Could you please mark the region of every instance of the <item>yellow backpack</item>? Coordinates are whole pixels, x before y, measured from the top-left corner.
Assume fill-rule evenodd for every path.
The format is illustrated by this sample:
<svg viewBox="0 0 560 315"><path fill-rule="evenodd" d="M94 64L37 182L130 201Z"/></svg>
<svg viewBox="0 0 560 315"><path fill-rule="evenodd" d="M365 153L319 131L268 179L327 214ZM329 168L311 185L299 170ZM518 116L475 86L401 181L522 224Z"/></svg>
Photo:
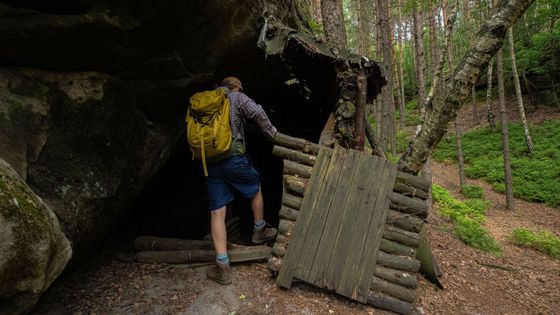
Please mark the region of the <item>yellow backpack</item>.
<svg viewBox="0 0 560 315"><path fill-rule="evenodd" d="M190 106L187 112L186 118L187 128L187 138L193 154L193 159L196 158L202 160L203 167L205 176L208 176L206 162L206 158L211 159L223 155L229 151L232 141L232 134L229 119L229 110L230 106L228 97L224 89L217 89L215 90L196 93L190 98Z"/></svg>

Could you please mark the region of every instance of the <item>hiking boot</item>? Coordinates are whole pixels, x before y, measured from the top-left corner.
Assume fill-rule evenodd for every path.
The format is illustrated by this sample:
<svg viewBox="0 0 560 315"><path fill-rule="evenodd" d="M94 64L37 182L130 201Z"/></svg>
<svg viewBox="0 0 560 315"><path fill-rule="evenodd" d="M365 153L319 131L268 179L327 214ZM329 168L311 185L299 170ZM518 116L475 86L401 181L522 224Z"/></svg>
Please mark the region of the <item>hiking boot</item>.
<svg viewBox="0 0 560 315"><path fill-rule="evenodd" d="M232 284L231 271L229 263L226 265L216 262L216 264L209 267L206 272L207 276L207 278L216 282L223 285L227 285Z"/></svg>
<svg viewBox="0 0 560 315"><path fill-rule="evenodd" d="M269 241L274 240L277 234L277 229L272 227L267 224L267 225L258 230L256 228L254 231L252 237L252 243L257 244L262 244Z"/></svg>

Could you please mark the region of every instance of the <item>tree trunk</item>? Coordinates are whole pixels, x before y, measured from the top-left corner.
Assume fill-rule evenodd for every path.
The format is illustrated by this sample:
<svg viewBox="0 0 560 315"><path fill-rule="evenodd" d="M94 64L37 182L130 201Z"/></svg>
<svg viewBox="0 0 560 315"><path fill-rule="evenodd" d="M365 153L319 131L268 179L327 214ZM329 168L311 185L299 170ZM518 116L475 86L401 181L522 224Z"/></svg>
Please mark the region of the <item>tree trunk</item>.
<svg viewBox="0 0 560 315"><path fill-rule="evenodd" d="M437 64L438 59L437 54L437 42L435 18L435 11L434 4L430 1L429 23L429 33L430 39L429 43L430 55L430 71L432 76L434 75ZM445 19L444 22L445 24Z"/></svg>
<svg viewBox="0 0 560 315"><path fill-rule="evenodd" d="M473 125L478 125L478 116L476 108L476 93L475 84L474 86L473 84L471 93L472 95L472 111Z"/></svg>
<svg viewBox="0 0 560 315"><path fill-rule="evenodd" d="M506 203L507 209L514 210L514 205L512 181L511 166L510 162L509 139L508 123L507 112L505 102L504 82L503 73L503 54L501 48L496 55L497 69L498 87L500 110L500 116L501 120L503 149L504 171L504 178L506 194Z"/></svg>
<svg viewBox="0 0 560 315"><path fill-rule="evenodd" d="M357 22L357 28L358 33L356 37L357 45L357 52L359 55L363 55L364 53L363 36L363 24L362 13L361 0L356 0L354 1L355 5Z"/></svg>
<svg viewBox="0 0 560 315"><path fill-rule="evenodd" d="M387 147L391 147L393 154L396 154L396 142L395 119L394 113L395 111L393 80L393 76L392 61L393 59L391 39L392 33L389 21L389 0L377 0L379 28L381 32L381 44L383 52L383 60L385 76L387 81L383 94L383 115L385 123L384 124L386 131ZM382 141L386 141L384 137Z"/></svg>
<svg viewBox="0 0 560 315"><path fill-rule="evenodd" d="M492 59L488 65L487 72L487 93L486 97L487 113L487 121L492 131L495 131L496 126L495 121L495 116L493 112L492 96L493 78L492 79L493 73L493 61ZM488 2L489 14L492 8L492 1Z"/></svg>
<svg viewBox="0 0 560 315"><path fill-rule="evenodd" d="M414 42L415 48L415 57L417 73L418 91L418 106L420 110L420 114L422 121L425 119L425 108L424 104L426 95L425 91L424 62L423 35L423 31L422 14L415 6L412 10L414 28L413 35Z"/></svg>
<svg viewBox="0 0 560 315"><path fill-rule="evenodd" d="M517 20L535 0L504 0L499 3L497 9L483 25L471 47L453 74L452 78L447 83L440 99L435 101L442 104L434 107L438 109L423 125L420 131L411 143L406 151L401 157L399 163L399 169L416 175L433 150L447 130L448 123L456 117L456 112L463 104L482 70L488 63L497 50L501 48L507 29L514 24Z"/></svg>
<svg viewBox="0 0 560 315"><path fill-rule="evenodd" d="M370 35L371 31L370 27L370 23L372 16L372 12L371 8L372 6L369 0L359 0L360 2L361 11L362 11L360 15L362 20L361 24L362 32L362 37L361 41L363 46L363 54L371 58L371 44Z"/></svg>
<svg viewBox="0 0 560 315"><path fill-rule="evenodd" d="M326 42L332 45L340 50L346 49L347 45L347 40L343 12L342 0L322 0L321 3L321 10L323 22L325 36Z"/></svg>
<svg viewBox="0 0 560 315"><path fill-rule="evenodd" d="M398 63L399 67L399 80L400 92L402 101L399 105L400 117L400 123L402 129L405 125L405 106L406 100L404 90L404 82L403 59L403 47L402 43L403 31L402 19L401 6L401 0L398 0L398 39L399 61Z"/></svg>
<svg viewBox="0 0 560 315"><path fill-rule="evenodd" d="M533 152L534 147L530 135L526 117L524 107L517 68L516 61L514 42L513 33L513 28L509 27L508 38L510 48L510 52L512 72L515 88L520 118L523 127L525 139L528 150L529 153Z"/></svg>

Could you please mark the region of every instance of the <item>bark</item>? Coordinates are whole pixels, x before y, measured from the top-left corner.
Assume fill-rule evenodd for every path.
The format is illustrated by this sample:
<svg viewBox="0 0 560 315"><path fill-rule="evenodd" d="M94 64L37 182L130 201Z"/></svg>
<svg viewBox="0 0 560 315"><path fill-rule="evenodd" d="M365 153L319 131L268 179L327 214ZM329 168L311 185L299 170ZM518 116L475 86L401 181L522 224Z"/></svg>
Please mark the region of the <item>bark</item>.
<svg viewBox="0 0 560 315"><path fill-rule="evenodd" d="M492 83L493 77L492 79L493 71L493 60L490 60L492 61L488 64L487 71L487 91L486 98L487 116L487 120L488 124L491 129L491 130L495 130L496 127L495 122L495 117L493 112L492 95Z"/></svg>
<svg viewBox="0 0 560 315"><path fill-rule="evenodd" d="M418 173L424 163L429 157L430 153L439 142L447 130L448 123L456 117L456 112L465 101L473 85L479 77L482 70L488 63L492 57L501 47L508 28L514 24L517 20L535 0L513 0L509 1L502 1L498 4L497 9L482 26L472 46L454 72L452 77L446 84L444 92L435 102L441 102L441 106L437 106L438 110L424 123L420 131L399 160L399 169L414 174Z"/></svg>
<svg viewBox="0 0 560 315"><path fill-rule="evenodd" d="M361 55L365 54L364 53L363 32L363 22L362 13L361 0L355 0L356 14L358 26L358 33L356 37L357 41L357 53Z"/></svg>
<svg viewBox="0 0 560 315"><path fill-rule="evenodd" d="M513 210L514 206L511 167L510 161L509 140L508 122L507 113L505 102L504 82L503 73L503 53L501 48L496 55L497 68L498 86L500 113L502 132L503 153L504 167L504 178L506 194L506 205L507 209Z"/></svg>
<svg viewBox="0 0 560 315"><path fill-rule="evenodd" d="M392 149L393 154L396 154L396 136L394 110L395 108L394 97L392 60L393 58L391 40L392 33L389 21L389 0L377 0L378 15L378 19L381 32L381 44L383 52L384 70L387 83L384 89L383 96L383 112L385 132L386 137L382 137L382 142Z"/></svg>
<svg viewBox="0 0 560 315"><path fill-rule="evenodd" d="M361 21L362 27L362 35L361 40L363 47L363 54L371 58L371 44L370 35L371 31L370 26L370 22L372 18L372 12L371 5L369 0L360 0L360 6L362 10L361 15L362 23Z"/></svg>
<svg viewBox="0 0 560 315"><path fill-rule="evenodd" d="M405 122L405 106L406 100L404 91L403 56L403 47L402 43L403 31L401 5L401 0L398 0L398 39L399 61L399 82L401 98L402 102L401 101L399 105L400 116L400 120L401 128L404 128Z"/></svg>
<svg viewBox="0 0 560 315"><path fill-rule="evenodd" d="M324 30L326 42L332 45L340 50L346 49L347 45L347 39L344 21L343 11L342 0L323 0L321 3L321 10L323 21Z"/></svg>
<svg viewBox="0 0 560 315"><path fill-rule="evenodd" d="M438 57L437 54L437 42L435 18L435 11L434 4L430 2L429 23L429 32L430 40L429 44L430 54L430 66L431 74L433 75L437 66Z"/></svg>
<svg viewBox="0 0 560 315"><path fill-rule="evenodd" d="M510 52L512 72L516 94L519 113L521 122L523 127L525 140L529 153L533 152L534 148L531 138L527 122L523 101L519 78L517 69L515 51L513 33L513 28L509 27L508 38L510 48Z"/></svg>
<svg viewBox="0 0 560 315"><path fill-rule="evenodd" d="M420 115L424 120L425 112L425 108L424 104L425 100L425 82L424 71L425 65L424 60L423 37L423 30L422 13L417 11L419 10L414 6L412 10L413 20L413 36L415 48L415 57L417 73L418 92L419 101L418 99L418 106L420 110Z"/></svg>

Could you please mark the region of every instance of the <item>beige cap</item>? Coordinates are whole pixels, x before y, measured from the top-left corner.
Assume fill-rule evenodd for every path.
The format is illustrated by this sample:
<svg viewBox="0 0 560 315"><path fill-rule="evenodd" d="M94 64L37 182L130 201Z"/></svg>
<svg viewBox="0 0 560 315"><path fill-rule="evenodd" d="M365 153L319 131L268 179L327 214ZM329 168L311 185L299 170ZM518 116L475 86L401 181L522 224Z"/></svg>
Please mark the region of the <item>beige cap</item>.
<svg viewBox="0 0 560 315"><path fill-rule="evenodd" d="M232 76L230 77L226 77L226 78L222 80L221 85L228 88L229 89L233 89L237 88L241 91L243 91L242 83L241 82L238 78Z"/></svg>

